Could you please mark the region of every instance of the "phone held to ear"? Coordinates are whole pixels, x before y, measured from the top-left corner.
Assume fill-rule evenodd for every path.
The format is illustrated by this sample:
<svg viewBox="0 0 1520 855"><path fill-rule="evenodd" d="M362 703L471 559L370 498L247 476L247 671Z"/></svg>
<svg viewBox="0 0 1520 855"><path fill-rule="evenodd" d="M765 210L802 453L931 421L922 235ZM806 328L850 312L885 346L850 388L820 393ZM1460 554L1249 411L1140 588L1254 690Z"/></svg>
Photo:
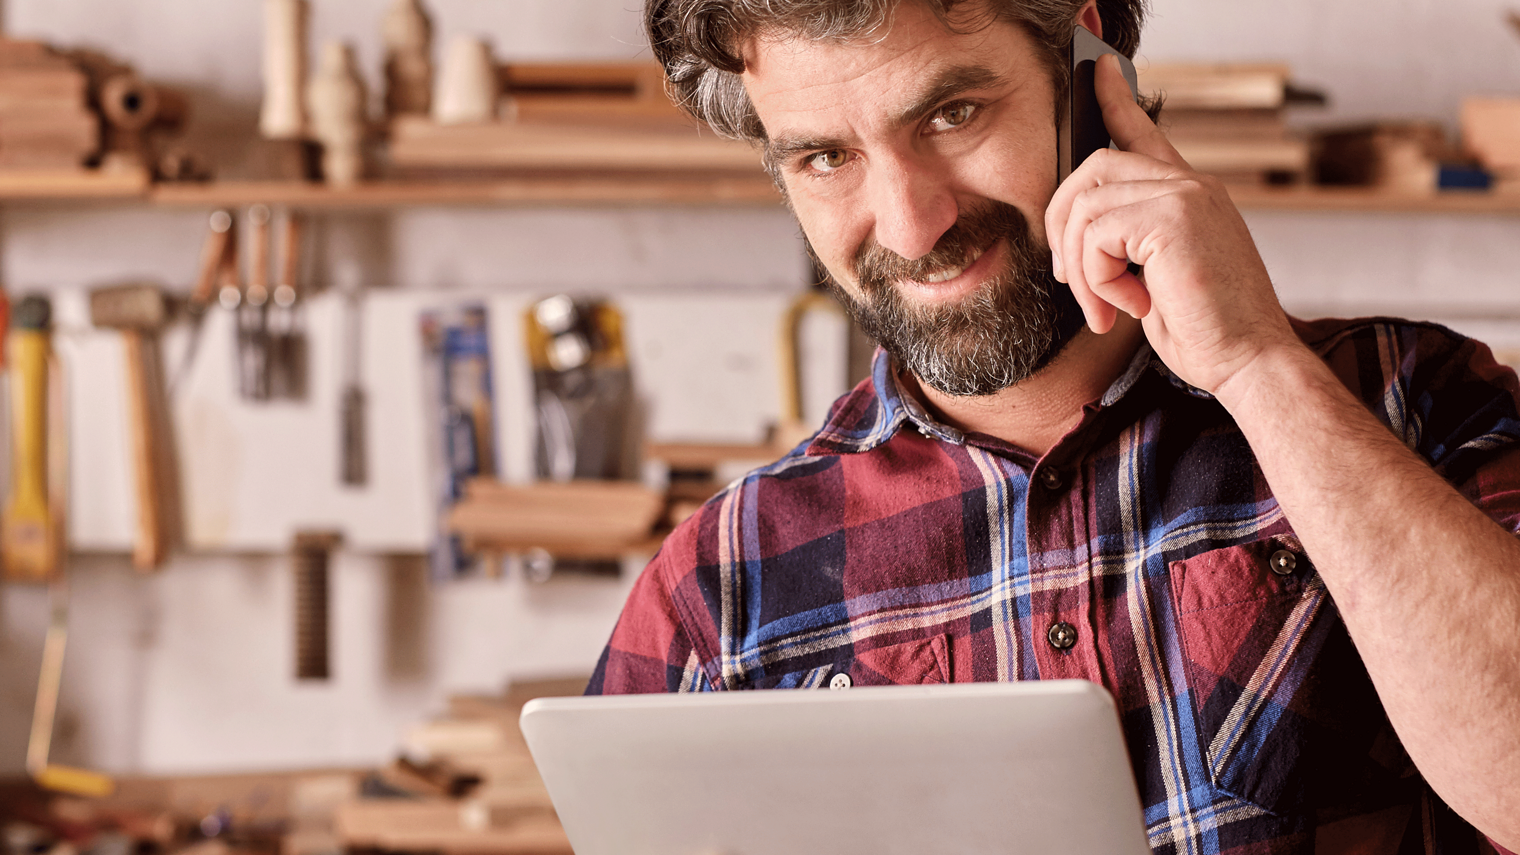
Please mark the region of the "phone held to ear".
<svg viewBox="0 0 1520 855"><path fill-rule="evenodd" d="M1058 164L1058 181L1063 182L1092 152L1112 146L1111 138L1104 124L1095 88L1096 63L1105 53L1116 56L1133 95L1138 99L1138 84L1136 71L1131 61L1085 28L1077 25L1070 51L1071 80L1065 113L1059 125Z"/></svg>

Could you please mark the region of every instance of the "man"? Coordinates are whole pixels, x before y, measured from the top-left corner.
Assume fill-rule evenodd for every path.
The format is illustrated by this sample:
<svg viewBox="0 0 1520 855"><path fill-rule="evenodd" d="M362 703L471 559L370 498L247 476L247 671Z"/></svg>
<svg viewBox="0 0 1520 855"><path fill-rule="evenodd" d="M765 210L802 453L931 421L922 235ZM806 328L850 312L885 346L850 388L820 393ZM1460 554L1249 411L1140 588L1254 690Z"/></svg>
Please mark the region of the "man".
<svg viewBox="0 0 1520 855"><path fill-rule="evenodd" d="M819 434L784 459L735 483L673 534L638 582L591 683L590 692L644 692L1077 677L1105 684L1120 708L1156 852L1475 852L1520 844L1520 444L1516 379L1481 346L1435 326L1387 320L1298 322L1284 315L1246 228L1219 182L1193 172L1135 103L1111 60L1099 64L1098 94L1118 151L1099 152L1057 187L1055 113L1068 85L1061 56L1078 24L1132 55L1138 44L1140 0L648 0L647 27L677 95L719 130L757 141L835 290L882 345L870 380L839 401Z"/></svg>

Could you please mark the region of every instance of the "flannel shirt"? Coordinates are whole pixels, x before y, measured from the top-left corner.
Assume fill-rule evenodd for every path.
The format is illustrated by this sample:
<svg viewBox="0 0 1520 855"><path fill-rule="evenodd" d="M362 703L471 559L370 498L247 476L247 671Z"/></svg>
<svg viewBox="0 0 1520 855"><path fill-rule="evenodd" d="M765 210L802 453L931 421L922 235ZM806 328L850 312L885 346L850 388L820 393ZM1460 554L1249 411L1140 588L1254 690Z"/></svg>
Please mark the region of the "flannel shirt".
<svg viewBox="0 0 1520 855"><path fill-rule="evenodd" d="M1181 382L1143 344L1127 370L1042 459L989 436L965 434L935 421L899 383L893 361L878 351L872 377L836 402L823 429L788 456L733 483L672 534L636 583L588 688L589 694L820 687L842 672L856 685L1079 678L1105 685L1118 704L1153 850L1159 853L1502 853L1435 797L1403 751L1331 598L1230 415L1210 396ZM1520 425L1515 374L1495 362L1488 348L1439 326L1386 319L1294 322L1299 334L1378 418L1475 504L1511 532L1520 524Z"/></svg>

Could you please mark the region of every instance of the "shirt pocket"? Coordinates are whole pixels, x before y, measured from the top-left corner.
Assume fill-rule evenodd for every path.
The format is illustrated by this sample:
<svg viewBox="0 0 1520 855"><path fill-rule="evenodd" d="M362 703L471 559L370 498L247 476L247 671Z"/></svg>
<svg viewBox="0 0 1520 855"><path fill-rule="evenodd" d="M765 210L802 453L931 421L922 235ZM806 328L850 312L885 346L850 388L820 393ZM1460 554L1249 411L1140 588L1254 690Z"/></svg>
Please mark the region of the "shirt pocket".
<svg viewBox="0 0 1520 855"><path fill-rule="evenodd" d="M1299 735L1305 712L1294 704L1325 637L1326 620L1316 620L1326 606L1327 592L1295 537L1283 537L1215 550L1170 565L1178 633L1196 733L1211 782L1217 789L1277 814L1297 803L1304 790L1305 756Z"/></svg>
<svg viewBox="0 0 1520 855"><path fill-rule="evenodd" d="M779 673L753 679L745 688L761 689L774 688L842 688L877 685L919 685L951 682L948 639L943 635L872 647L858 642L852 655L806 668L784 669Z"/></svg>

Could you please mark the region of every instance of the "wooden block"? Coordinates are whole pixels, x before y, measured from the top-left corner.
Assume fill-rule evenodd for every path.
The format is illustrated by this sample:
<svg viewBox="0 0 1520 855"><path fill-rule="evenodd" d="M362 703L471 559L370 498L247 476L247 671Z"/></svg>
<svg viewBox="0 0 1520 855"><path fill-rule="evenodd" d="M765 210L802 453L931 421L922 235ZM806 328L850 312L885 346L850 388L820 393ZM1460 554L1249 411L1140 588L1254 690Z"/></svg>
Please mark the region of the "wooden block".
<svg viewBox="0 0 1520 855"><path fill-rule="evenodd" d="M1139 89L1143 93L1160 92L1165 95L1167 105L1177 109L1277 109L1285 106L1289 68L1276 64L1157 64L1138 70Z"/></svg>
<svg viewBox="0 0 1520 855"><path fill-rule="evenodd" d="M1167 104L1161 113L1159 125L1170 139L1281 139L1287 136L1285 117L1281 109L1225 109L1213 110L1177 109Z"/></svg>
<svg viewBox="0 0 1520 855"><path fill-rule="evenodd" d="M690 130L665 131L566 125L543 125L501 122L441 126L424 117L402 116L391 122L391 163L400 170L496 169L513 171L530 170L662 170L674 172L756 172L761 169L759 153L749 145Z"/></svg>
<svg viewBox="0 0 1520 855"><path fill-rule="evenodd" d="M1463 100L1461 119L1463 146L1488 169L1495 172L1520 172L1520 98L1472 97Z"/></svg>
<svg viewBox="0 0 1520 855"><path fill-rule="evenodd" d="M465 498L449 512L448 528L479 542L546 548L593 544L599 547L637 546L649 538L664 509L664 495L634 482L586 481L563 483L543 483L527 487L513 487L482 479L468 485Z"/></svg>

